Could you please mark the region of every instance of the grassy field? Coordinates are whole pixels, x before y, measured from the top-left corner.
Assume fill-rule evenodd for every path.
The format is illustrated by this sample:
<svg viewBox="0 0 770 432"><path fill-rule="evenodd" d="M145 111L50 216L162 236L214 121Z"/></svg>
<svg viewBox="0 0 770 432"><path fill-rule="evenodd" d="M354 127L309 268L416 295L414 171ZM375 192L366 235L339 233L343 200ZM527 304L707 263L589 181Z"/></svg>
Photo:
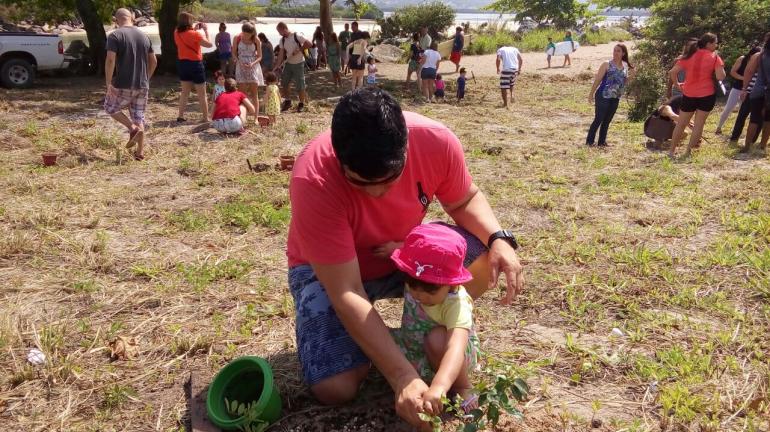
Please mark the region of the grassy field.
<svg viewBox="0 0 770 432"><path fill-rule="evenodd" d="M280 153L297 153L306 141L329 126L333 105L321 100L332 92L312 92L327 75L312 77L310 112L280 116L278 127L229 139L174 124L177 84L166 78L152 82L147 160L134 163L120 149L127 136L100 112L102 81L88 78L50 79L31 91L0 91L0 298L0 429L10 431L181 431L189 427L191 379L206 381L232 358L247 354L264 356L272 363L284 401L284 417L271 431L405 431L393 412L392 393L374 372L358 402L332 410L315 405L300 382L294 338L293 307L286 280L285 241L290 212L287 194L288 172L249 173L245 159L274 166ZM676 162L645 148L640 124L625 121L625 100L610 131L610 147L603 151L582 146L593 109L584 103L591 80L524 75L517 84L517 102L511 110L502 110L494 78L469 82L466 104L417 104L394 82L384 82L402 98L405 107L446 123L462 139L469 168L503 223L519 235L527 280L526 290L513 307L499 306L493 292L476 303L476 320L489 371L510 370L526 378L532 390L523 421L504 416L498 431L768 431L770 293L770 164L762 154L736 160L736 151L711 134L691 160ZM390 326L399 324L400 301L377 303ZM133 354L130 359L111 359L110 344L120 336ZM40 153L54 149L62 155L58 168L41 168ZM35 346L48 356L45 366L31 367L25 356ZM429 216L444 218L436 207ZM713 131L715 114L706 129Z"/></svg>

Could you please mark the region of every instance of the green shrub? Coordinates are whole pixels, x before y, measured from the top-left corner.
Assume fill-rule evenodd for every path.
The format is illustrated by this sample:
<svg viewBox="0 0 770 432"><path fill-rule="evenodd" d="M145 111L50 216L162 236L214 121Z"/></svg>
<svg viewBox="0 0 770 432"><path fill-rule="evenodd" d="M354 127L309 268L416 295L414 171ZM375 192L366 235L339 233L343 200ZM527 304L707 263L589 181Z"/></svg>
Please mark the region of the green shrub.
<svg viewBox="0 0 770 432"><path fill-rule="evenodd" d="M476 55L495 53L499 45L513 45L523 52L544 52L548 44L548 36L556 42L563 40L565 34L565 30L547 29L539 29L520 34L497 28L494 32L489 32L476 35L468 48L468 53ZM581 37L580 43L586 45L594 45L631 39L631 34L622 29L614 27L610 27L596 32L588 32ZM607 52L608 58L612 52Z"/></svg>
<svg viewBox="0 0 770 432"><path fill-rule="evenodd" d="M661 57L664 66L669 67L680 53L684 40L689 37L698 37L707 32L718 34L720 41L719 52L729 68L737 57L745 53L752 42L761 39L770 26L770 0L660 0L653 3L652 14L644 31L646 39L651 41L657 54Z"/></svg>
<svg viewBox="0 0 770 432"><path fill-rule="evenodd" d="M439 1L433 1L433 2L407 6L396 9L391 17L384 19L378 19L377 23L381 26L382 36L386 38L404 36L410 35L418 31L423 27L427 27L429 32L434 39L454 23L455 19L455 12L453 8Z"/></svg>
<svg viewBox="0 0 770 432"><path fill-rule="evenodd" d="M631 60L634 67L634 76L626 90L631 104L628 114L629 121L642 121L655 109L659 106L665 91L665 76L666 70L663 66L659 57L650 43L645 42L639 45L638 50Z"/></svg>

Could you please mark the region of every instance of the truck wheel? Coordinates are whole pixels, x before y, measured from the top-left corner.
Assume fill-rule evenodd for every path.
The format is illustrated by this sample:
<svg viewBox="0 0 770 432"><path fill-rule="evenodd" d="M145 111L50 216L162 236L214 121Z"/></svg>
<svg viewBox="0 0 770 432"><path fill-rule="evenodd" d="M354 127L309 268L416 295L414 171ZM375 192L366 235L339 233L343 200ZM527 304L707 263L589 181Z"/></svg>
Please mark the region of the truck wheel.
<svg viewBox="0 0 770 432"><path fill-rule="evenodd" d="M24 59L16 58L5 61L0 68L0 80L5 87L12 88L27 88L31 86L35 77L35 70L34 66Z"/></svg>

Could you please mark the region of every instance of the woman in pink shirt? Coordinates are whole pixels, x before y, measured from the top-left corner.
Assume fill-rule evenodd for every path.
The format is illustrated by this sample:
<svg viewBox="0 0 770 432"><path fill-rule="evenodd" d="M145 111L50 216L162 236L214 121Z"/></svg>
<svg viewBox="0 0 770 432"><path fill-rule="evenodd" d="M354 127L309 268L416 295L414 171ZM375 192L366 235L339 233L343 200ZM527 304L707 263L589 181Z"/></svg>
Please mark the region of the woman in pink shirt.
<svg viewBox="0 0 770 432"><path fill-rule="evenodd" d="M716 101L715 78L720 81L726 78L723 61L715 52L718 46L717 36L711 33L706 33L698 40L697 44L690 45L688 51L677 62L668 74L676 87L682 91L683 97L680 116L671 141L670 157L674 157L676 147L682 139L685 128L690 124L690 120L695 116L692 132L684 157L688 157L693 146L697 144L701 138L704 125L708 116L713 109ZM685 82L679 82L678 76L681 70L685 72Z"/></svg>

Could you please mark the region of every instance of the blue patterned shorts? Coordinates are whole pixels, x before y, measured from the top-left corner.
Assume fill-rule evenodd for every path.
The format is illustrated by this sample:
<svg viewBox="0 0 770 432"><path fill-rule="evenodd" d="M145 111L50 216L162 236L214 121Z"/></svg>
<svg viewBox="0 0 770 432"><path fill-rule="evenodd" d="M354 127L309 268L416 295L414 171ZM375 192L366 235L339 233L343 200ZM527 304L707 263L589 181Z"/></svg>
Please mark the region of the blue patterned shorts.
<svg viewBox="0 0 770 432"><path fill-rule="evenodd" d="M289 287L294 300L296 316L296 335L298 354L302 369L304 381L309 385L313 385L322 380L371 362L348 333L337 316L324 288L318 280L310 265L301 265L289 269L288 275ZM364 289L372 302L382 299L404 297L404 280L401 272L395 272L382 278L364 282ZM466 267L487 251L486 246L477 238L462 228L445 224L462 235L466 239L468 246L464 263Z"/></svg>

